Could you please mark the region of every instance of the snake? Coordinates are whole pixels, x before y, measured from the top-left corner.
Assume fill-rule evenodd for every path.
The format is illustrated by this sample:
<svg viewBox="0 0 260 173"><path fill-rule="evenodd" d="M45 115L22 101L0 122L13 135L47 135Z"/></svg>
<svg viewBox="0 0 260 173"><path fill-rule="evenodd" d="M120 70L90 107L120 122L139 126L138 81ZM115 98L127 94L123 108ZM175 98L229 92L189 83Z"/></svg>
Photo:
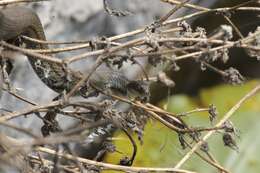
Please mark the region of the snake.
<svg viewBox="0 0 260 173"><path fill-rule="evenodd" d="M37 14L32 10L25 7L17 6L15 7L9 7L4 9L0 9L0 40L2 40L12 44L18 42L19 44L20 36L25 36L36 39L45 41L46 39L44 31L43 26ZM81 73L71 70L65 70L63 66L57 63L41 59L28 55L28 59L34 71L43 83L55 92L60 93L64 91L64 90L69 91L79 82L82 77ZM138 83L131 81L121 74L113 72L106 72L100 75L92 75L94 76L99 76L90 78L91 83L98 84L101 89L107 88L116 90L120 92L124 95L126 95L128 91L127 88L130 87L140 93L144 92L144 88ZM23 39L22 42L27 49L48 49L48 44L42 44ZM86 95L85 93L82 95Z"/></svg>
<svg viewBox="0 0 260 173"><path fill-rule="evenodd" d="M43 27L43 26L37 14L33 10L23 7L17 6L15 7L9 7L4 9L0 9L0 40L13 44L20 46L21 43L20 36L25 36L39 40L47 41ZM82 79L82 75L75 71L71 70L66 70L61 64L46 60L37 58L31 55L27 55L28 60L32 67L34 71L43 83L55 92L60 93L64 91L69 91ZM103 72L105 73L97 74L93 75L89 82L93 84L104 90L108 88L115 91L115 90L125 96L128 96L133 93L144 101L148 101L149 94L149 86L143 81L134 80L130 80L126 77L120 73L110 72ZM109 135L115 128L108 123L105 127L99 128L99 132L103 129L102 134L93 133L96 139L92 141L99 141L101 144L105 140L107 135ZM42 44L35 42L29 40L23 39L21 44L24 44L26 49L48 49L48 44ZM85 151L89 157L92 153L96 154L91 143L88 143L83 146L80 144L75 147L80 149L80 154ZM96 143L92 144L99 147L101 147ZM91 95L85 93L81 96ZM86 86L82 86L83 89ZM88 90L89 88L85 89Z"/></svg>

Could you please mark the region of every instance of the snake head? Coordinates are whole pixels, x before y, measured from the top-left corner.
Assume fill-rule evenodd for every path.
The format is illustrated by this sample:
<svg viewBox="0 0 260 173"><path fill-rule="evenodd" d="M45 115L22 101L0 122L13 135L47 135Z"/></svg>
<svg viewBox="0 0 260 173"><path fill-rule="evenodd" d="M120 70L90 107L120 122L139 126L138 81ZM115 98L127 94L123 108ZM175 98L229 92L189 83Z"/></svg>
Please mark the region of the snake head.
<svg viewBox="0 0 260 173"><path fill-rule="evenodd" d="M144 102L148 102L149 100L150 95L149 86L149 82L145 81L141 81L140 80L136 81L130 81L127 85L128 95L133 95L132 97L135 99L137 99Z"/></svg>

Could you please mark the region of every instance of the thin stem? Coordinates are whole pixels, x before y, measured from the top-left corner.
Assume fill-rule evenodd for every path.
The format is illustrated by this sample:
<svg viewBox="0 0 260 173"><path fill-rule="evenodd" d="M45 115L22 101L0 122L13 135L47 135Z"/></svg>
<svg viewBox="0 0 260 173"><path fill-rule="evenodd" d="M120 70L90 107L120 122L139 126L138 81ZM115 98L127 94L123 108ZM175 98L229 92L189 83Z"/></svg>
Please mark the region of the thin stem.
<svg viewBox="0 0 260 173"><path fill-rule="evenodd" d="M243 103L260 91L260 84L259 84L254 88L242 98L227 112L215 126L216 127L220 127L240 108ZM202 140L195 144L189 152L176 164L175 168L180 168L192 155L203 143L203 141L205 141L215 133L215 131L209 131L203 138Z"/></svg>

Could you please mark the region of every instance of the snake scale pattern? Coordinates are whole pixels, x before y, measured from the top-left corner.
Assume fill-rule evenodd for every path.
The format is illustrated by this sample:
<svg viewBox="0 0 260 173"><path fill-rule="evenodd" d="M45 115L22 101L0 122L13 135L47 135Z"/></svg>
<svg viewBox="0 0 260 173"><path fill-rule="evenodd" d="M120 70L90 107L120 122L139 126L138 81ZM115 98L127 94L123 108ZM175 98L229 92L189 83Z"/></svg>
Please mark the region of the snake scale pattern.
<svg viewBox="0 0 260 173"><path fill-rule="evenodd" d="M46 40L44 32L43 27L39 18L35 12L27 8L21 7L9 7L11 8L1 9L0 12L0 40L2 40L13 43L18 39L18 37L22 35L41 40ZM69 74L63 69L61 65L43 60L40 60L30 56L28 56L28 59L35 72L42 81L50 88L55 91L59 93L65 90L69 90L81 79L77 75L72 72ZM26 48L33 49L46 49L49 47L45 44L39 44L24 40ZM70 76L69 80L67 76Z"/></svg>

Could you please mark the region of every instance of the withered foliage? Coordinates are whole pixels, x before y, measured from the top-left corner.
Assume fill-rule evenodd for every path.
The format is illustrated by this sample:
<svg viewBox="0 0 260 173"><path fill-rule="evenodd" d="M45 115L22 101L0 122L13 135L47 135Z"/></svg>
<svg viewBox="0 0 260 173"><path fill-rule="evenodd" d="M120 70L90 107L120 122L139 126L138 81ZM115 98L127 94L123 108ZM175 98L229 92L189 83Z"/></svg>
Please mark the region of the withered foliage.
<svg viewBox="0 0 260 173"><path fill-rule="evenodd" d="M3 107L0 119L1 126L14 129L28 135L29 140L14 139L4 133L0 133L0 165L13 167L20 171L29 172L99 172L103 170L118 170L126 172L148 172L152 171L163 172L191 172L178 168L184 163L180 163L174 168L147 168L129 167L133 164L138 148L136 142L142 143L145 125L149 119L157 120L177 134L179 138L180 146L184 149L199 146L200 150L194 152L209 164L222 172L229 172L215 161L210 152L210 145L203 138L203 133L218 132L223 135L223 145L239 151L235 141L238 136L238 131L234 126L231 121L227 120L219 124L215 124L218 113L216 108L213 104L206 108L199 108L178 114L171 113L153 105L149 102L151 84L158 83L170 88L175 87L175 83L163 70L158 72L156 76L151 76L147 67L153 69L163 64L167 70L179 71L183 67L178 63L185 59L190 59L195 64L200 63L202 71L210 70L220 75L225 82L234 85L241 85L246 80L240 72L232 66L225 69L220 69L213 65L215 61L226 64L229 60L229 49L234 48L244 49L253 58L260 59L260 27L245 36L234 38L234 34L241 36L239 30L230 19L230 15L235 15L240 11L250 11L254 13L260 13L260 7L251 7L249 3L241 4L235 7L230 7L211 9L188 3L188 0L182 2L160 0L164 3L175 5L172 10L153 23L135 31L109 38L104 37L83 42L69 42L75 46L66 46L61 49L54 48L34 51L13 45L4 41L0 42L1 48L0 71L1 93L6 92L31 105L29 108L20 111L6 110ZM8 76L12 69L13 60L3 56L6 50L18 51L23 54L33 56L41 60L58 63L68 72L72 70L68 67L71 63L95 56L96 62L87 74L81 74L81 80L69 91L61 92L52 102L45 104L37 104L18 94ZM119 164L115 165L101 162L107 152L119 152L112 142L111 137L115 130L122 130L131 142L133 149L133 154L128 156L123 153ZM223 17L228 21L217 28L213 34L208 34L205 28L200 27L192 28L187 20L208 13ZM43 123L43 127L30 127L40 129L41 134L35 134L30 130L12 124L8 121L21 116L36 116ZM185 122L185 117L201 111L208 111L209 121L209 127L191 126ZM140 66L141 75L131 79L121 71L126 63ZM72 57L68 57L63 60L48 56L56 53L77 50L84 48L91 48L86 52ZM111 8L108 1L104 0L104 10L110 15L121 17L131 14L126 11L115 10ZM175 11L185 6L197 10L192 14L175 18L171 18ZM76 119L74 125L65 129L61 128L61 122L56 118L61 115ZM19 42L28 41L39 44L58 44L63 45L63 43L38 40L21 35ZM1 6L10 3L19 3L19 0L13 1L3 0ZM105 65L112 70L104 71L98 70L99 66ZM133 140L133 134L137 134L138 141ZM142 66L141 60L146 60L147 64ZM44 69L48 78L49 69ZM76 94L80 99L71 99ZM127 37L126 41L119 40ZM183 76L184 81L188 76ZM69 81L70 76L66 76Z"/></svg>

